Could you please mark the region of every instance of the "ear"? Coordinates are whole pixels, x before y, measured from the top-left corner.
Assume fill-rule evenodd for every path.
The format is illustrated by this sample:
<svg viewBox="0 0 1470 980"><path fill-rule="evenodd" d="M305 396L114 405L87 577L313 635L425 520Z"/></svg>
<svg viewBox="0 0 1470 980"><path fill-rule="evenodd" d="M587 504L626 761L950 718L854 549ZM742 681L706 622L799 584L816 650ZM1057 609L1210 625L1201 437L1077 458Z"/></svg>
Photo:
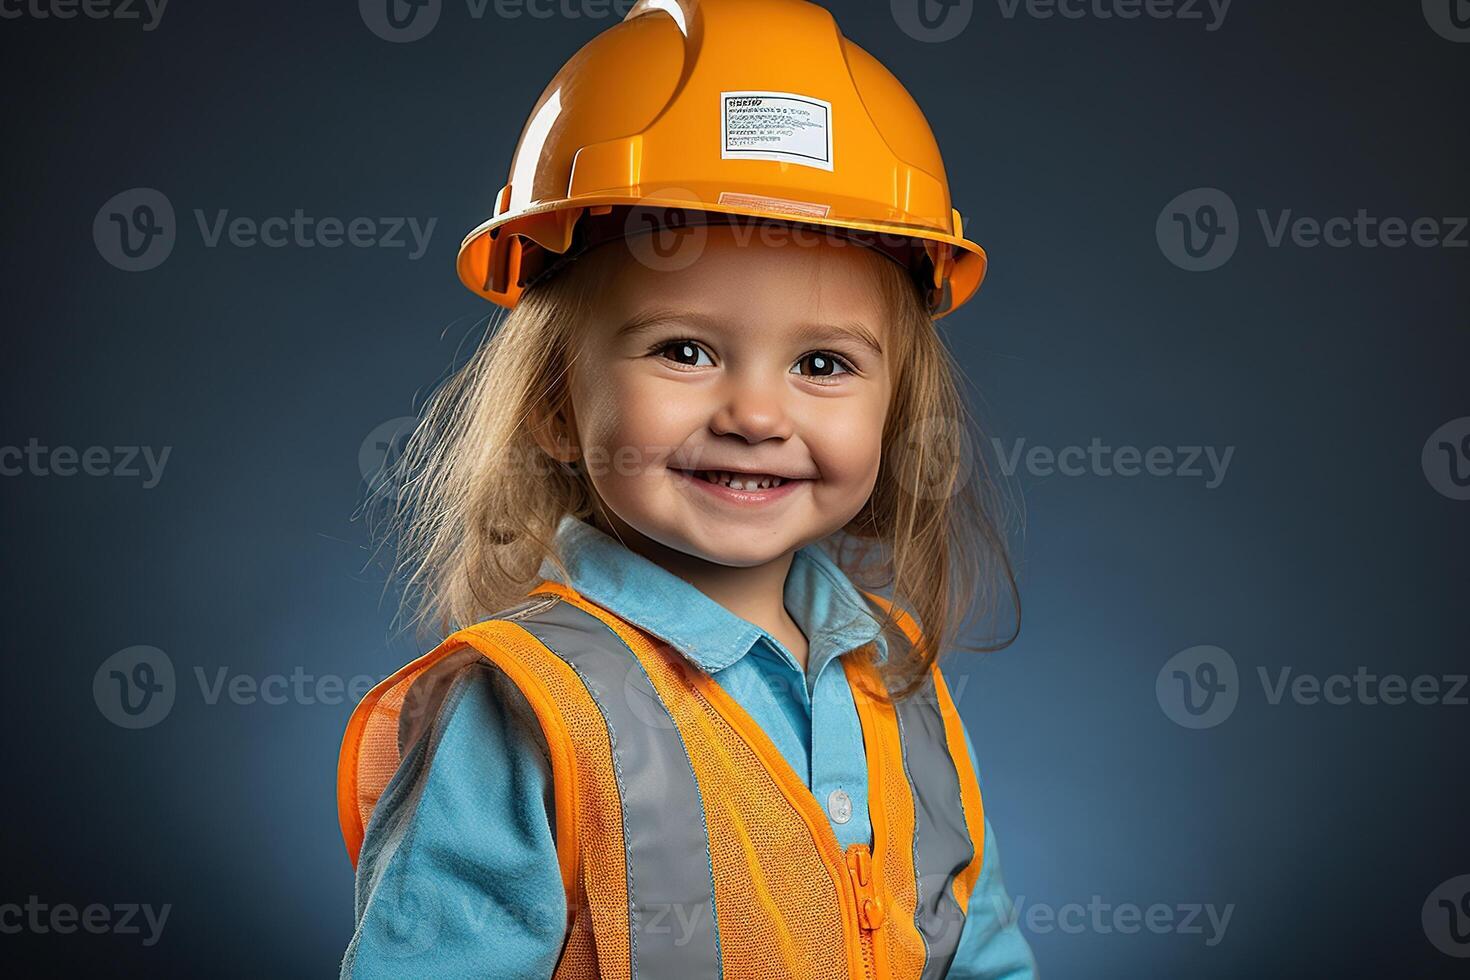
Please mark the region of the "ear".
<svg viewBox="0 0 1470 980"><path fill-rule="evenodd" d="M559 462L568 463L574 462L581 457L574 410L569 398L563 397L560 406L554 408L544 403L538 403L529 420L532 435L539 447L551 457Z"/></svg>

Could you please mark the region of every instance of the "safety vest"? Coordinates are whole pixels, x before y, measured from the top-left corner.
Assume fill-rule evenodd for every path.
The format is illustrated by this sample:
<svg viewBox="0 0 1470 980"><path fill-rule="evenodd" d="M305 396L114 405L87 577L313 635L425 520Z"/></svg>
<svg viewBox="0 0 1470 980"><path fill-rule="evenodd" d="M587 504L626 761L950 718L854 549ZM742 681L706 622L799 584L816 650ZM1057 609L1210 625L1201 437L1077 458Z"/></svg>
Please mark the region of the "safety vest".
<svg viewBox="0 0 1470 980"><path fill-rule="evenodd" d="M555 980L714 980L718 978L883 978L936 980L946 974L954 956L984 852L981 796L954 703L937 668L914 695L893 706L872 696L884 689L876 669L855 654L841 658L852 690L866 748L873 845L840 846L821 805L756 723L711 677L664 643L557 582L546 579L528 593L528 599L484 622L453 633L440 646L379 683L353 712L342 747L338 777L339 822L355 866L367 819L404 756L429 726L455 674L467 664L488 660L522 690L545 735L554 787L556 849L570 922ZM900 625L915 639L913 620L899 610ZM887 600L865 592L882 609Z"/></svg>

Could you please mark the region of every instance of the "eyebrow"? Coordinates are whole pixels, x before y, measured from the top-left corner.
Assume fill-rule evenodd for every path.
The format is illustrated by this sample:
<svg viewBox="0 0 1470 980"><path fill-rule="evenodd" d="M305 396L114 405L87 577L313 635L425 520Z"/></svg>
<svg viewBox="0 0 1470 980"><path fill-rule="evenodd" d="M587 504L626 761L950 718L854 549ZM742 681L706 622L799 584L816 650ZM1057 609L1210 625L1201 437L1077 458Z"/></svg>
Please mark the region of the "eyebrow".
<svg viewBox="0 0 1470 980"><path fill-rule="evenodd" d="M632 337L668 323L683 323L714 329L729 325L720 317L694 311L665 308L653 308L638 313L619 327L615 334L616 338ZM794 328L792 336L796 341L808 343L839 338L851 340L868 348L881 357L883 353L882 345L870 329L860 321L851 320L834 323L804 322Z"/></svg>

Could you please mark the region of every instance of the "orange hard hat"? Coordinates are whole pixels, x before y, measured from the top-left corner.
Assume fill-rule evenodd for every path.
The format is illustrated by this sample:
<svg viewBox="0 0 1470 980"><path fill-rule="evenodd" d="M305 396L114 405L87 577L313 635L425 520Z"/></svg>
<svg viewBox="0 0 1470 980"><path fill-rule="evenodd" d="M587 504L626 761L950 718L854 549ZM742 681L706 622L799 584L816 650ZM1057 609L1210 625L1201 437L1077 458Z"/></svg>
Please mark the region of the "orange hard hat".
<svg viewBox="0 0 1470 980"><path fill-rule="evenodd" d="M975 295L988 264L983 249L963 236L960 211L953 209L942 157L929 123L907 90L881 63L842 35L828 10L806 0L639 0L622 21L590 40L552 79L529 116L492 216L469 233L458 252L458 276L472 291L504 307L514 307L525 287L594 243L635 234L634 212L665 214L658 224L775 221L821 226L879 249L917 275L935 319L952 311Z"/></svg>

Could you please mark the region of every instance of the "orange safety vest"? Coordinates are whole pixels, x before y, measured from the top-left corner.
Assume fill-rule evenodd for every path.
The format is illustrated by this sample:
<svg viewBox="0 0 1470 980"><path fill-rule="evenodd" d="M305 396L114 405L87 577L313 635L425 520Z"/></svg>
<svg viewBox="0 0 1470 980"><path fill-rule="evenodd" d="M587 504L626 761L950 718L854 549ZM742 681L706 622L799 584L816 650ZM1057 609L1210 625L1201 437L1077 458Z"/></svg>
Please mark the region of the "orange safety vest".
<svg viewBox="0 0 1470 980"><path fill-rule="evenodd" d="M679 980L771 977L930 980L943 977L951 964L981 864L984 825L980 793L954 703L937 668L912 697L890 706L869 693L883 688L876 669L856 656L843 656L866 746L873 847L856 842L842 851L821 805L760 728L718 683L671 647L555 581L544 580L519 605L461 631L377 685L354 710L343 742L338 773L339 818L349 855L356 866L365 824L401 760L432 721L454 675L468 664L486 659L520 688L539 721L550 755L555 805L555 842L571 919L554 980ZM916 640L914 621L899 610L900 625ZM890 604L879 595L864 593L883 609Z"/></svg>

